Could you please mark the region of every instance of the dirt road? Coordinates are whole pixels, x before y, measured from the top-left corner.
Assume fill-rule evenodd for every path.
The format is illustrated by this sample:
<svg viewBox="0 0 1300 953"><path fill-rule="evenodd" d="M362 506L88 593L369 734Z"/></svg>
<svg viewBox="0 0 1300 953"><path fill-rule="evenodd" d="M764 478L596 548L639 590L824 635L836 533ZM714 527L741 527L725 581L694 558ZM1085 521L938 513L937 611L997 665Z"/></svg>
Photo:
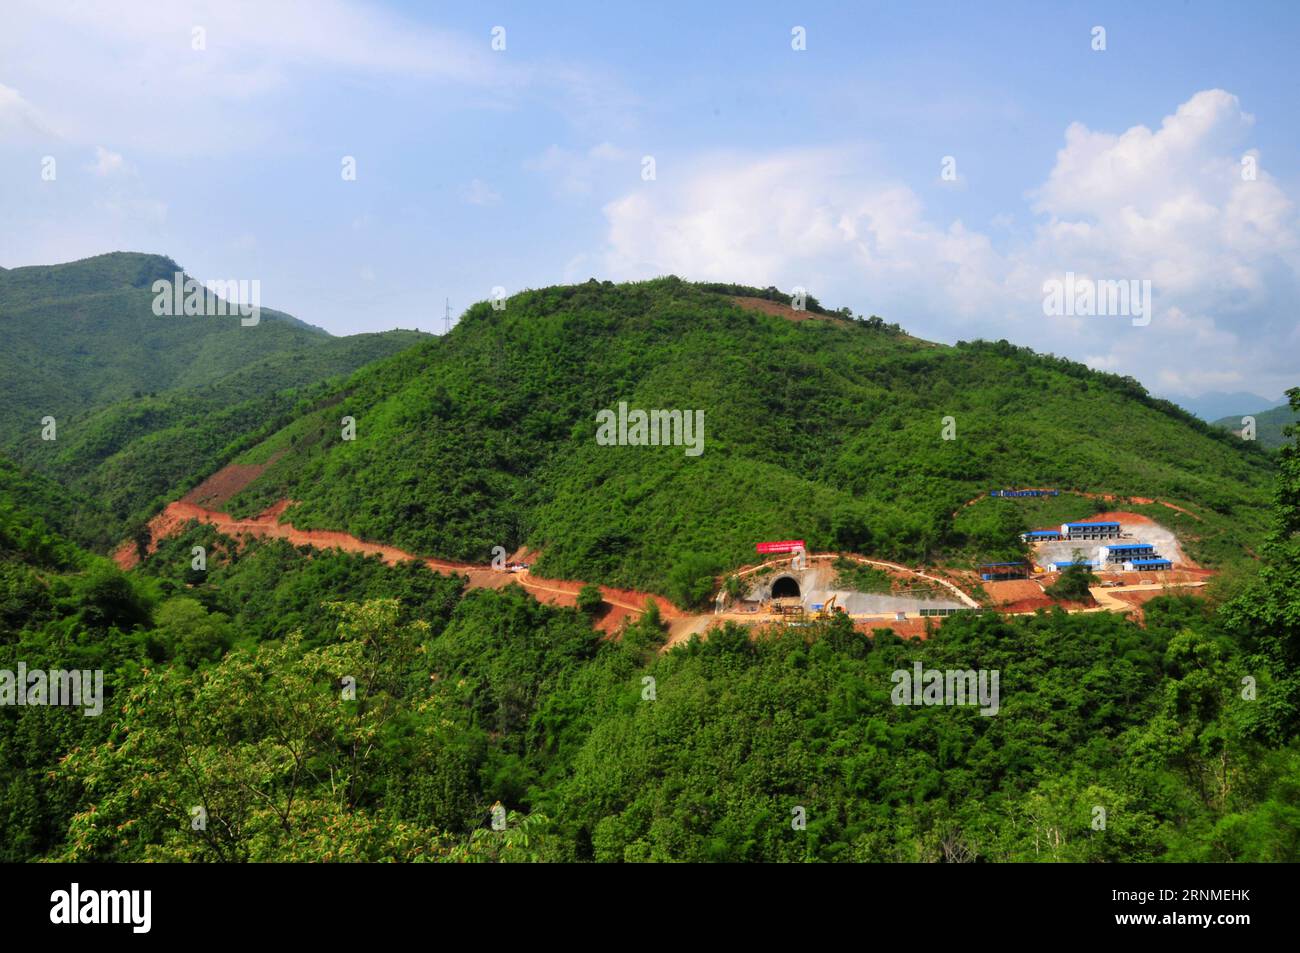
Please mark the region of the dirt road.
<svg viewBox="0 0 1300 953"><path fill-rule="evenodd" d="M1127 497L1114 494L1103 494L1070 490L1061 490L1060 493L1092 499L1099 499L1109 502L1122 500L1139 505L1153 505L1158 504L1186 515L1198 521L1203 521L1200 516L1178 505L1162 500L1135 496ZM962 507L968 507L987 499L995 499L984 494L965 502ZM960 509L951 515L955 518L960 514ZM1020 489L1045 489L1029 487Z"/></svg>
<svg viewBox="0 0 1300 953"><path fill-rule="evenodd" d="M392 565L408 561L421 562L432 571L466 576L468 588L502 588L516 583L539 601L573 607L584 582L536 577L527 570L511 573L476 564L418 556L395 546L363 540L342 531L300 529L280 519L293 502L285 499L253 517L238 519L216 508L259 476L263 467L231 465L209 478L177 502L168 505L149 522L149 553L156 551L158 541L179 534L191 520L211 525L222 533L235 538L271 538L322 550L335 549L379 558ZM599 586L607 610L596 623L596 629L610 634L618 631L624 621L639 616L650 599L654 601L669 631L669 646L678 643L697 633L703 634L722 618L710 613L684 613L662 596L645 592ZM910 575L944 587L969 608L979 607L976 601L953 582L894 563L845 554L859 563ZM1133 611L1133 604L1111 595L1116 592L1160 589L1158 584L1094 590L1099 606L1089 609L1072 609L1066 611ZM123 569L133 568L140 560L134 543L126 542L112 556ZM743 577L781 560L774 560L737 571ZM833 559L842 554L818 553L807 556L811 560ZM751 617L732 620L752 625L763 623ZM1133 498L1136 503L1164 502ZM864 618L860 624L869 625L875 620ZM1173 504L1162 504L1187 513Z"/></svg>
<svg viewBox="0 0 1300 953"><path fill-rule="evenodd" d="M211 525L227 536L282 539L296 546L310 546L320 550L332 549L378 557L390 565L408 561L422 562L432 571L467 576L469 588L502 588L515 582L540 601L570 606L575 605L584 582L536 577L526 570L512 573L494 569L485 565L421 557L394 546L362 540L348 533L326 530L303 530L279 519L291 501L282 501L251 518L238 519L227 513L182 500L170 504L149 523L151 538L149 553L155 552L158 541L178 534L191 519ZM596 624L599 630L613 632L625 618L640 615L649 599L657 604L662 618L669 624L686 616L664 597L649 593L601 586L602 597L609 608ZM133 543L123 543L112 557L125 570L133 567L140 561Z"/></svg>

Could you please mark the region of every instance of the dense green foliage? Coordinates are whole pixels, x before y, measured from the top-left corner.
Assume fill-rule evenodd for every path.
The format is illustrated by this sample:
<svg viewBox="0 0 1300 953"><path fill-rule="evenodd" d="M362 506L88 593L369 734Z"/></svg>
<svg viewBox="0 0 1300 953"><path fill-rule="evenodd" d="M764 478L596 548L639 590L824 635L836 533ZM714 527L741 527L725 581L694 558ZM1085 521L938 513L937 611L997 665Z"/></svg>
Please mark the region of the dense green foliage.
<svg viewBox="0 0 1300 953"><path fill-rule="evenodd" d="M1086 567L1081 565L1074 565L1066 568L1054 583L1044 589L1045 593L1052 598L1068 602L1083 602L1091 600L1090 587L1100 583L1100 579Z"/></svg>
<svg viewBox="0 0 1300 953"><path fill-rule="evenodd" d="M1294 704L1198 599L1166 599L1150 604L1145 628L1109 614L954 617L932 641L905 643L884 631L869 641L838 620L759 639L733 626L660 656L658 626L644 621L615 642L602 640L579 612L542 606L518 590L477 591L454 605L416 595L414 577L359 557L302 553L276 545L242 554L191 595L167 596L176 555L162 552L148 565L161 605L187 609L112 625L113 718L79 719L45 708L5 712L5 843L13 859L41 854L76 860L529 859L570 860L1294 860L1300 857L1299 765ZM893 674L919 661L928 668L999 671L1000 712L987 718L973 708L892 705ZM234 605L279 579L272 606L293 606L315 578L318 596L362 594L375 581L404 596L321 610L318 624L281 636L257 625L265 610L248 611L237 624L201 604L219 595ZM204 624L209 648L222 628L242 635L220 658L151 660L149 652ZM1258 701L1238 693L1246 674L1258 678ZM511 817L506 832L490 829L495 806ZM206 828L190 824L198 807L206 810ZM791 825L799 808L807 828Z"/></svg>
<svg viewBox="0 0 1300 953"><path fill-rule="evenodd" d="M222 378L275 352L310 348L330 338L324 331L267 309L256 327L241 327L239 317L157 317L152 312L154 280L172 281L180 267L170 259L150 255L118 253L60 265L19 268L0 273L0 322L7 344L6 360L0 367L0 416L5 420L2 443L8 449L39 434L39 420L48 413L61 421L145 392L199 385Z"/></svg>
<svg viewBox="0 0 1300 953"><path fill-rule="evenodd" d="M604 605L603 596L599 587L592 583L586 583L580 590L577 597L577 607L582 611L593 616L599 613Z"/></svg>
<svg viewBox="0 0 1300 953"><path fill-rule="evenodd" d="M280 542L237 544L195 524L129 577L44 532L25 541L6 530L3 557L8 596L2 664L103 666L109 694L103 719L51 707L0 710L0 839L7 859L139 860L367 860L1294 861L1300 858L1300 452L1285 450L1264 568L1247 592L1216 613L1201 599L1165 597L1148 604L1144 626L1107 613L955 616L928 642L903 642L884 630L867 640L842 618L759 637L732 625L661 655L663 634L653 613L609 642L577 611L540 605L517 588L461 594L461 583L412 564L390 567L373 558L299 550ZM894 685L919 662L926 669L998 672L998 712L986 717L974 706L896 705ZM210 555L206 572L191 569L194 545ZM0 512L19 513L9 481Z"/></svg>
<svg viewBox="0 0 1300 953"><path fill-rule="evenodd" d="M892 580L887 572L851 559L840 557L833 561L833 567L837 573L832 588L841 589L849 589L869 593L889 593L892 588Z"/></svg>
<svg viewBox="0 0 1300 953"><path fill-rule="evenodd" d="M796 321L738 308L727 298L671 278L631 285L588 284L521 293L498 311L485 304L472 307L452 333L357 373L339 393L238 459L245 463L276 462L233 506L249 513L286 496L298 502L287 517L301 527L340 529L430 555L486 562L493 546L540 548L539 573L663 591L687 605L706 576L749 561L757 540L804 537L814 549L846 549L917 564L942 558L974 560L1018 551L1018 522L1001 509L990 521L962 504L996 486L1044 486L1165 498L1203 513L1220 548L1208 555L1241 558L1244 543L1263 532L1270 470L1268 455L1147 394L1135 383L999 342L940 347L853 321ZM631 408L704 411L704 452L691 457L684 447L598 444L596 414L622 401ZM1075 516L1091 513L1092 503L1067 495L1059 500ZM340 421L345 414L357 420L356 440L342 440ZM944 417L955 419L955 439L943 439Z"/></svg>
<svg viewBox="0 0 1300 953"><path fill-rule="evenodd" d="M1017 532L1115 505L1076 497L968 502L993 486L1042 485L1172 499L1197 515L1134 503L1224 561L1248 544L1261 558L1222 605L1189 596L1148 602L1142 624L1107 613L952 616L926 641L857 633L844 618L756 633L731 625L668 650L655 604L613 639L592 628L601 604L587 587L576 610L540 604L518 587L466 591L464 579L350 554L229 538L193 523L128 574L76 545L87 520L81 497L0 457L0 669L102 669L104 714L51 706L0 705L0 860L185 860L1300 861L1300 453L1292 444L1273 456L1190 420L1123 381L997 343L936 348L869 322L790 322L735 308L715 293L667 280L619 288L595 284L518 295L503 313L476 307L453 335L380 360L351 376L268 398L266 419L233 419L196 438L191 452L273 465L239 502L247 510L287 494L301 501L295 520L486 562L493 544L541 543L545 570L605 581L645 582L685 605L706 600L720 573L752 556L753 539L787 537L910 560L1018 556ZM622 399L637 407L705 408L707 451L693 459L676 447L597 447L593 413ZM915 667L999 673L998 713L972 706L896 704L896 683ZM189 427L180 392L99 416L111 446L163 449ZM124 512L165 480L114 494L145 465L122 462L116 479L96 465L76 477ZM878 571L837 564L868 588L887 584ZM341 415L357 416L358 441L336 440ZM945 415L957 418L957 440L938 438Z"/></svg>
<svg viewBox="0 0 1300 953"><path fill-rule="evenodd" d="M242 328L239 317L157 317L152 312L154 280L172 280L180 267L166 257L113 253L64 265L14 269L0 274L0 328L7 342L6 360L0 363L0 448L80 494L90 515L69 532L81 543L104 550L171 499L220 467L231 455L292 420L301 411L334 391L323 383L408 347L427 336L404 330L336 338L280 312L263 309L258 325ZM47 415L56 418L57 440L42 440L41 422Z"/></svg>

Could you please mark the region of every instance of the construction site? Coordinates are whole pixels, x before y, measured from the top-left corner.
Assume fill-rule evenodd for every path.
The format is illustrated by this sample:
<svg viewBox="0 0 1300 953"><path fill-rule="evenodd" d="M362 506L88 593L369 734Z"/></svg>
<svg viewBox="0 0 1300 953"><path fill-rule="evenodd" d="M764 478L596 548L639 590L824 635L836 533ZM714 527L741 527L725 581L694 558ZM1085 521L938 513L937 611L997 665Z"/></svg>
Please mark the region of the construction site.
<svg viewBox="0 0 1300 953"><path fill-rule="evenodd" d="M970 612L1027 613L1056 606L1070 612L1114 611L1141 617L1141 605L1158 595L1198 588L1213 574L1188 559L1174 532L1141 514L1115 510L1084 520L1025 531L1020 537L1027 557L976 564L974 568L936 567L917 568L843 552L810 553L802 538L758 543L754 548L760 560L719 578L711 612L685 611L658 594L600 587L605 608L595 627L612 636L654 600L668 629L670 647L728 620L756 628L773 625L806 626L838 616L848 618L864 635L885 627L901 637L928 637L948 616ZM133 566L162 539L181 531L190 521L209 523L232 537L277 537L299 545L376 555L390 563L419 560L431 570L464 575L470 588L499 588L516 583L541 601L575 605L583 581L536 578L530 571L530 554L521 548L499 567L427 558L336 531L299 529L282 519L290 501L284 499L258 515L238 520L216 508L258 476L260 468L230 465L163 509L149 524L150 545L141 553L134 543L123 543L114 557L124 569ZM1048 594L1052 585L1075 566L1097 579L1088 602L1068 602ZM1060 490L993 490L985 499L1057 496Z"/></svg>
<svg viewBox="0 0 1300 953"><path fill-rule="evenodd" d="M989 608L1012 614L1060 605L1068 611L1101 611L1140 612L1144 602L1168 592L1200 588L1214 574L1189 559L1174 532L1145 515L1119 510L1096 514L1091 518L1028 530L1020 536L1028 551L1028 558L1018 563L990 564L981 568L979 579ZM1063 603L1047 593L1065 571L1086 571L1098 581L1089 587L1092 604ZM991 496L1025 495L1003 492Z"/></svg>
<svg viewBox="0 0 1300 953"><path fill-rule="evenodd" d="M902 636L928 635L939 620L957 613L989 610L1011 615L1058 607L1070 612L1114 611L1140 617L1142 604L1160 595L1200 588L1213 573L1198 566L1186 555L1175 533L1148 517L1124 510L1024 532L1019 538L1028 552L1024 559L978 563L972 570L953 568L916 569L845 553L809 554L802 539L757 544L756 552L766 560L737 570L735 584L716 593L713 620L798 625L845 614L863 631L889 627ZM1048 590L1070 569L1087 571L1095 580L1088 588L1091 598L1076 602L1052 596ZM992 489L989 499L1060 497L1060 489ZM867 589L856 584L860 578L844 569L849 561L876 570Z"/></svg>
<svg viewBox="0 0 1300 953"><path fill-rule="evenodd" d="M755 549L768 559L740 569L733 575L738 583L729 595L726 589L717 592L712 623L727 620L753 625L765 623L806 624L839 615L849 617L863 632L888 626L901 635L922 635L927 629L926 620L942 618L960 612L980 611L981 605L945 574L927 572L851 554L835 553L808 554L802 539L760 544ZM854 586L854 573L861 568L869 571L870 590Z"/></svg>

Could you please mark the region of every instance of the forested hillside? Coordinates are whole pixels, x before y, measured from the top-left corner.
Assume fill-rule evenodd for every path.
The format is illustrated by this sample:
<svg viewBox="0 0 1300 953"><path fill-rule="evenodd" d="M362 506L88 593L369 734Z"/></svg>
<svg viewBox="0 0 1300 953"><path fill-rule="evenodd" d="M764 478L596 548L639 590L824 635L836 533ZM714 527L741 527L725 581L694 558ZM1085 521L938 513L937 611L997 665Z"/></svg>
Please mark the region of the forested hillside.
<svg viewBox="0 0 1300 953"><path fill-rule="evenodd" d="M1300 626L1300 453L1284 450L1262 570L1246 592L1217 610L1199 598L1164 598L1148 604L1144 626L1107 614L953 617L931 640L903 642L883 630L868 640L842 620L754 635L733 626L662 654L663 631L652 611L614 640L601 638L580 611L541 605L517 589L464 593L459 580L337 552L308 554L276 541L239 547L202 526L164 543L139 572L125 574L40 530L15 533L34 518L12 499L30 492L13 470L0 470L0 566L5 584L0 669L17 663L103 666L109 695L101 719L43 706L0 709L0 837L5 859L119 860L1074 861L1294 861L1300 858ZM972 708L895 705L892 674L926 668L995 670L1001 673L1000 707L991 718ZM211 554L206 571L191 566L194 545Z"/></svg>
<svg viewBox="0 0 1300 953"><path fill-rule="evenodd" d="M265 310L257 327L241 327L239 316L159 317L152 312L155 280L172 281L180 266L165 257L130 253L117 253L65 264L12 269L0 275L0 326L6 339L8 358L0 367L0 409L4 416L3 444L10 448L23 431L18 420L35 433L41 417L69 418L144 393L213 382L273 353L310 348L329 338L326 333L281 313Z"/></svg>
<svg viewBox="0 0 1300 953"><path fill-rule="evenodd" d="M0 330L6 338L6 359L0 363L0 447L25 464L58 480L98 510L91 532L73 532L82 543L106 549L177 490L204 478L237 448L239 439L289 420L303 388L318 387L330 379L397 352L428 336L408 330L336 338L283 313L264 309L256 326L241 327L239 316L156 316L152 309L154 280L172 280L181 267L165 257L117 252L63 265L13 269L0 274ZM42 439L45 417L56 420L55 440Z"/></svg>
<svg viewBox="0 0 1300 953"><path fill-rule="evenodd" d="M1300 419L1290 407L1283 406L1257 412L1251 416L1255 416L1255 438L1264 448L1275 449L1283 445L1285 441L1284 428L1288 425L1297 423ZM1238 434L1243 429L1242 416L1226 417L1215 421L1213 425Z"/></svg>
<svg viewBox="0 0 1300 953"><path fill-rule="evenodd" d="M728 296L670 278L630 285L590 283L516 294L501 310L475 305L452 332L359 373L319 406L236 459L242 463L271 463L268 472L232 505L246 514L286 497L298 502L286 515L299 527L340 529L430 555L484 562L495 545L541 549L543 573L680 594L697 578L746 561L759 539L804 538L815 548L841 548L919 564L941 557L976 558L1014 538L1019 526L953 522L963 503L995 486L1045 486L1175 500L1205 519L1192 553L1212 561L1235 557L1262 532L1270 466L1266 454L1147 394L1138 384L1000 342L938 346L909 337L879 320L793 320L736 306ZM597 441L597 414L624 401L629 408L704 411L704 452L691 456L683 446L605 446ZM355 440L343 439L343 416L356 420Z"/></svg>
<svg viewBox="0 0 1300 953"><path fill-rule="evenodd" d="M395 351L380 335L267 355L200 384L106 404L60 433L38 473L0 457L0 671L77 668L104 672L103 715L44 705L0 705L0 856L7 860L1094 861L1300 859L1300 608L1300 456L1292 445L1272 455L1149 397L1137 384L999 342L940 347L843 311L786 314L778 292L662 281L552 288L471 309L452 335ZM592 626L599 604L581 610L542 604L519 588L478 589L421 565L227 536L191 523L128 573L77 543L104 543L231 460L268 468L231 506L246 513L288 496L296 525L340 529L422 553L487 561L492 545L541 547L541 572L651 588L686 604L719 569L751 559L755 539L786 536L909 562L974 559L1010 546L1021 528L1110 504L1078 496L991 502L988 488L1028 485L1165 500L1188 510L1132 503L1172 524L1195 555L1237 568L1231 587L1209 598L1163 597L1146 603L1141 623L1107 613L955 616L924 641L857 632L845 618L756 632L733 624L665 651L667 634L654 605L610 639ZM703 453L680 446L606 446L596 442L596 413L618 405L705 412ZM999 710L896 705L893 676L916 666L1000 673ZM354 417L356 440L343 440L342 417ZM761 299L766 311L736 305L732 297Z"/></svg>

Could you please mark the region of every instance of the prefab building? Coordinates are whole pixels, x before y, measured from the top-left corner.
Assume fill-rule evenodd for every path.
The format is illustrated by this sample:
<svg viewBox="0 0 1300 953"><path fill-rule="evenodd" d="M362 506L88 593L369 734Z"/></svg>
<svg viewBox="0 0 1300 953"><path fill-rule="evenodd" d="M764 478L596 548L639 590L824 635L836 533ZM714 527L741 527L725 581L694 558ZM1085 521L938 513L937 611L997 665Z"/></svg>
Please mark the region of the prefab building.
<svg viewBox="0 0 1300 953"><path fill-rule="evenodd" d="M1121 534L1121 523L1111 521L1104 521L1102 522L1083 522L1062 524L1061 534L1066 540L1085 539L1095 539L1118 538Z"/></svg>
<svg viewBox="0 0 1300 953"><path fill-rule="evenodd" d="M1060 572L1075 566L1091 569L1097 568L1097 564L1092 561L1067 561L1059 562L1049 563L1047 568L1051 572Z"/></svg>
<svg viewBox="0 0 1300 953"><path fill-rule="evenodd" d="M1172 569L1172 563L1170 560L1161 558L1150 558L1148 559L1137 559L1125 562L1123 567L1127 571L1146 571L1167 570Z"/></svg>
<svg viewBox="0 0 1300 953"><path fill-rule="evenodd" d="M1008 562L1004 563L983 564L979 568L980 578L984 581L992 581L1006 579L1028 578L1028 566L1022 562Z"/></svg>
<svg viewBox="0 0 1300 953"><path fill-rule="evenodd" d="M1021 536L1022 541L1029 543L1060 540L1062 538L1061 533L1055 530L1037 530L1024 533Z"/></svg>
<svg viewBox="0 0 1300 953"><path fill-rule="evenodd" d="M1132 560L1154 558L1159 558L1152 543L1135 543L1133 544L1117 544L1100 547L1098 553L1098 561L1102 564Z"/></svg>

